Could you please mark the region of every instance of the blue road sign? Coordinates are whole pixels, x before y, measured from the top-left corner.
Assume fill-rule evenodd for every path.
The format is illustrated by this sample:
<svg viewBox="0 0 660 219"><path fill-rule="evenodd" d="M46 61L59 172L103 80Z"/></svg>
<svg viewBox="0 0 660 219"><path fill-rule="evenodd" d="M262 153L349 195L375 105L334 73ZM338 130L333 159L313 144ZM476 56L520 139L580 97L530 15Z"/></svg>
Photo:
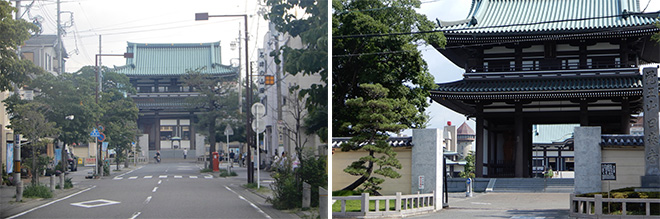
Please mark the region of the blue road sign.
<svg viewBox="0 0 660 219"><path fill-rule="evenodd" d="M92 132L90 134L91 137L95 137L97 138L101 136L100 132L95 128L94 128Z"/></svg>

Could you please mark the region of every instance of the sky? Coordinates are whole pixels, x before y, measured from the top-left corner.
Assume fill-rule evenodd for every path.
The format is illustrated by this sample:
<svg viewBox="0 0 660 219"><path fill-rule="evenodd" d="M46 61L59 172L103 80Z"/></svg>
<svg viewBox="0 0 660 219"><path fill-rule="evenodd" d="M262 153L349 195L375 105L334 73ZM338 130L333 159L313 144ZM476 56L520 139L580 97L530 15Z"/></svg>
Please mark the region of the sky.
<svg viewBox="0 0 660 219"><path fill-rule="evenodd" d="M239 57L239 51L231 49L230 43L238 39L240 29L241 45L244 45L243 34L243 18L211 18L207 21L195 21L195 13L207 12L211 15L246 14L250 16L248 20L249 46L251 61L256 61L256 49L263 44L263 37L268 28L268 22L256 12L265 6L257 4L263 1L197 0L180 1L164 0L61 0L61 22L65 27L66 34L63 38L66 50L69 55L66 66L66 72L74 72L87 65L95 65L95 54L99 54L99 35L102 35L102 54L123 54L126 50L127 42L146 43L192 43L221 42L222 53L222 64L230 65L231 60ZM42 17L43 34L56 34L56 27L57 13L56 0L36 0L22 18L27 20ZM121 57L102 57L102 65L111 67L125 65L125 59ZM21 4L23 13L33 1L29 0L23 0Z"/></svg>

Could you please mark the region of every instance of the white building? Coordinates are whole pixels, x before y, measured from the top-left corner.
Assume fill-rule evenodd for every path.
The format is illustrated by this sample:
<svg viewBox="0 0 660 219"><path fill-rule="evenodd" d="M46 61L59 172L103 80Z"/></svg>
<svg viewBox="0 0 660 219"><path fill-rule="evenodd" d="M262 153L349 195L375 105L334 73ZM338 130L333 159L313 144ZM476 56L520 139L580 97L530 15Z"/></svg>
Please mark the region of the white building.
<svg viewBox="0 0 660 219"><path fill-rule="evenodd" d="M259 144L264 151L261 157L263 163L270 163L275 155L280 156L284 151L289 155L294 155L297 141L300 146L309 147L319 151L322 155L327 149L327 145L321 142L317 135L306 135L303 128L300 129L300 138L296 139L295 131L298 120L300 125L304 125L304 119L307 115L307 111L304 107L305 98L301 101L297 101L297 90L294 95L289 92L290 88L297 86L301 89L309 88L313 84L317 84L322 83L320 75L316 74L310 75L304 75L301 73L294 75L284 72L282 67L285 60L278 65L275 61L274 57L270 56L271 52L284 45L294 48L303 48L300 38L281 33L274 29L274 25L270 24L269 31L265 34L263 47L259 51L259 58L257 62L258 68L258 90L260 102L264 104L266 108L266 113L263 120L266 124L266 128L264 138ZM274 76L274 85L267 85L265 76Z"/></svg>

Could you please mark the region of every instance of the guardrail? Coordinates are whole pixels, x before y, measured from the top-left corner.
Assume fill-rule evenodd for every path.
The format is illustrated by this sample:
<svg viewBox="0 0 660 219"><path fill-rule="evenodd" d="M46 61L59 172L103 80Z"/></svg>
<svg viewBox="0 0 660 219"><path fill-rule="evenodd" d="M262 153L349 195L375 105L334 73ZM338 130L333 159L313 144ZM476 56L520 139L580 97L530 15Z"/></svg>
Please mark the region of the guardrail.
<svg viewBox="0 0 660 219"><path fill-rule="evenodd" d="M651 218L660 217L660 212L656 210L652 213L651 209L656 209L660 209L660 199L646 199L628 198L624 199L616 198L603 198L601 194L596 195L592 198L588 197L576 197L573 193L570 196L570 209L569 216L580 218L617 218L628 217ZM614 214L603 213L603 208L609 205L608 209L611 213L614 207L616 215ZM631 211L628 208L634 202L636 211ZM642 209L646 212L643 213L638 210ZM640 207L642 203L645 207Z"/></svg>
<svg viewBox="0 0 660 219"><path fill-rule="evenodd" d="M397 192L395 196L371 196L367 193L364 193L360 196L333 196L332 199L341 203L341 208L340 212L332 212L332 217L368 218L371 217L402 217L419 214L428 213L436 211L437 199L436 193L434 190L433 193L423 194L402 195L401 192ZM360 212L346 212L346 202L349 200L360 200L360 204L361 208ZM381 201L384 201L384 210L381 210ZM370 203L374 203L374 209L370 207ZM390 205L391 200L394 200L394 206Z"/></svg>

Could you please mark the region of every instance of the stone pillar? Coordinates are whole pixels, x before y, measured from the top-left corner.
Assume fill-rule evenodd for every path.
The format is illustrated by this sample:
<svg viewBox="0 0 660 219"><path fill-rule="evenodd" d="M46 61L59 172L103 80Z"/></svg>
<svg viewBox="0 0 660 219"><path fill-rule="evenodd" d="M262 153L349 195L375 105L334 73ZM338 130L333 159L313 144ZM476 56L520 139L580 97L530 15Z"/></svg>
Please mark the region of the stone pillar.
<svg viewBox="0 0 660 219"><path fill-rule="evenodd" d="M641 177L641 188L651 188L660 189L660 163L659 158L660 148L658 122L658 116L659 110L658 101L658 78L657 67L643 69L643 76L644 116L644 133L645 161L645 175Z"/></svg>
<svg viewBox="0 0 660 219"><path fill-rule="evenodd" d="M328 194L327 190L321 187L319 187L319 212L320 218L328 218L328 213L329 215L328 208Z"/></svg>
<svg viewBox="0 0 660 219"><path fill-rule="evenodd" d="M305 182L303 182L302 201L302 209L307 209L310 207L311 199L311 185Z"/></svg>
<svg viewBox="0 0 660 219"><path fill-rule="evenodd" d="M601 139L601 127L575 127L574 132L574 145L575 169L574 194L581 194L595 192L601 192L601 179L600 172L601 158L602 160L600 143Z"/></svg>
<svg viewBox="0 0 660 219"><path fill-rule="evenodd" d="M412 179L411 184L411 194L414 194L418 192L425 193L431 193L434 191L438 194L443 194L443 162L442 131L439 129L417 129L413 131L413 138L411 174ZM442 209L442 199L438 200L437 198L433 203L438 203L436 206L437 210ZM420 185L424 185L422 189L420 189Z"/></svg>

